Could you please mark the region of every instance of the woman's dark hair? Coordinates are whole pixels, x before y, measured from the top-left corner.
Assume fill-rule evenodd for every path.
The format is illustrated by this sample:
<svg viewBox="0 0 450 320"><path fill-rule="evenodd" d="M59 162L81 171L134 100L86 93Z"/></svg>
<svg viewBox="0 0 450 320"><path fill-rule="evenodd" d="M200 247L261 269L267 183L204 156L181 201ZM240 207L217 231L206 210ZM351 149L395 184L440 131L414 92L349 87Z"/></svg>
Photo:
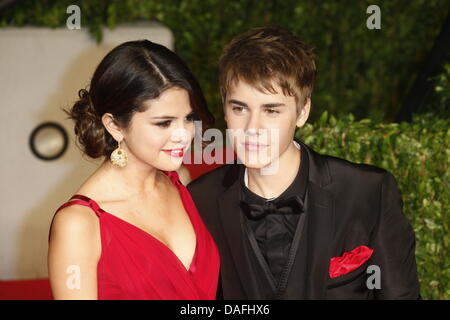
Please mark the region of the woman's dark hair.
<svg viewBox="0 0 450 320"><path fill-rule="evenodd" d="M83 88L79 92L79 99L67 113L75 122L75 133L78 138L78 142L84 153L93 158L105 156L109 157L112 151L117 147L117 143L102 124L101 117L106 113L111 113L117 124L123 128L127 128L134 113L145 111L144 101L159 97L165 90L175 87L185 89L188 93L192 109L197 118L201 120L206 128L214 123L214 118L209 111L202 91L197 81L184 61L173 52L165 47L147 40L125 42L108 53L98 66L90 82L89 91Z"/></svg>

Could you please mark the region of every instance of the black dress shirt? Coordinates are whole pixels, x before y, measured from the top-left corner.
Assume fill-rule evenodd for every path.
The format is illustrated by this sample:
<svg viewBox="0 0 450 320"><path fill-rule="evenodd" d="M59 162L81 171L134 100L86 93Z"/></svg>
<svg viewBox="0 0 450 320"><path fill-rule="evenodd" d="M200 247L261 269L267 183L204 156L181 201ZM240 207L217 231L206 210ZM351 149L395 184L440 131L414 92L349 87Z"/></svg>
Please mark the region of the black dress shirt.
<svg viewBox="0 0 450 320"><path fill-rule="evenodd" d="M277 285L278 285L281 275L285 267L299 219L300 214L296 213L270 214L259 220L253 220L246 217L245 220L254 236L258 245L259 249L267 264ZM300 166L294 180L291 184L279 197L272 199L266 199L254 193L246 187L245 178L245 171L240 178L243 192L242 199L248 203L253 204L263 204L268 201L272 201L283 200L295 195L300 196L304 201L307 186L308 176L308 158L306 153L301 148L301 157Z"/></svg>

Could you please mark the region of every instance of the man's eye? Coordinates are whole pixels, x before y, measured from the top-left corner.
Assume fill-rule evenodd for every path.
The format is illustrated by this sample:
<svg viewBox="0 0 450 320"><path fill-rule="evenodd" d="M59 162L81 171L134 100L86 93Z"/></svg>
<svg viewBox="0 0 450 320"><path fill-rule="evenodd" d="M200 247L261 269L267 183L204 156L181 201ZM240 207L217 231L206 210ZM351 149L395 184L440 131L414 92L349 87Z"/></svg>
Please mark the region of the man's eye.
<svg viewBox="0 0 450 320"><path fill-rule="evenodd" d="M271 108L267 109L266 108L266 112L270 114L277 114L280 112L275 109L269 109Z"/></svg>
<svg viewBox="0 0 450 320"><path fill-rule="evenodd" d="M154 124L156 125L163 128L168 128L170 126L171 122L171 120L166 120L168 121L161 122Z"/></svg>
<svg viewBox="0 0 450 320"><path fill-rule="evenodd" d="M243 106L232 106L232 110L234 111L241 112L245 109L244 108Z"/></svg>

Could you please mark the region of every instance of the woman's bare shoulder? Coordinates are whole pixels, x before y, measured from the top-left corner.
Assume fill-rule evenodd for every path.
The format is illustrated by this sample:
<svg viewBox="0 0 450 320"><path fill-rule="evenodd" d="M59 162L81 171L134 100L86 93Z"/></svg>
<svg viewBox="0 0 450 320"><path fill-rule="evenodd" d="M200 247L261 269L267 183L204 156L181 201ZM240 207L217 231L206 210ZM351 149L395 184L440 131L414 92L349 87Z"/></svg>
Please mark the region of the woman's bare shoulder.
<svg viewBox="0 0 450 320"><path fill-rule="evenodd" d="M53 294L56 299L97 299L97 267L101 254L101 238L98 218L91 208L79 205L73 205L64 208L56 213L50 231L48 259L48 270ZM81 278L81 285L75 290L67 286L68 270L72 267L76 267Z"/></svg>
<svg viewBox="0 0 450 320"><path fill-rule="evenodd" d="M99 233L99 222L98 217L93 210L89 207L81 205L71 205L60 210L56 213L53 219L51 228L50 237L62 238L69 240L74 240L90 242L89 240L94 240Z"/></svg>

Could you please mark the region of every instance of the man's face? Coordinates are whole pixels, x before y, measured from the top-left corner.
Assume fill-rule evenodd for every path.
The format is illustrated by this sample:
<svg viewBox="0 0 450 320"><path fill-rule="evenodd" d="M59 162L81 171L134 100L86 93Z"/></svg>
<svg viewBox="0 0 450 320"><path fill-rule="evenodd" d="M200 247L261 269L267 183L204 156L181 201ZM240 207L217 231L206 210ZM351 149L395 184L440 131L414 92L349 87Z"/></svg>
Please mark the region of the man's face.
<svg viewBox="0 0 450 320"><path fill-rule="evenodd" d="M298 111L295 96L285 96L280 87L273 85L277 93L262 92L243 81L239 80L229 88L226 98L224 108L225 117L233 146L239 158L246 167L259 169L269 166L285 152L292 143L296 127L302 127L309 116L310 100Z"/></svg>

